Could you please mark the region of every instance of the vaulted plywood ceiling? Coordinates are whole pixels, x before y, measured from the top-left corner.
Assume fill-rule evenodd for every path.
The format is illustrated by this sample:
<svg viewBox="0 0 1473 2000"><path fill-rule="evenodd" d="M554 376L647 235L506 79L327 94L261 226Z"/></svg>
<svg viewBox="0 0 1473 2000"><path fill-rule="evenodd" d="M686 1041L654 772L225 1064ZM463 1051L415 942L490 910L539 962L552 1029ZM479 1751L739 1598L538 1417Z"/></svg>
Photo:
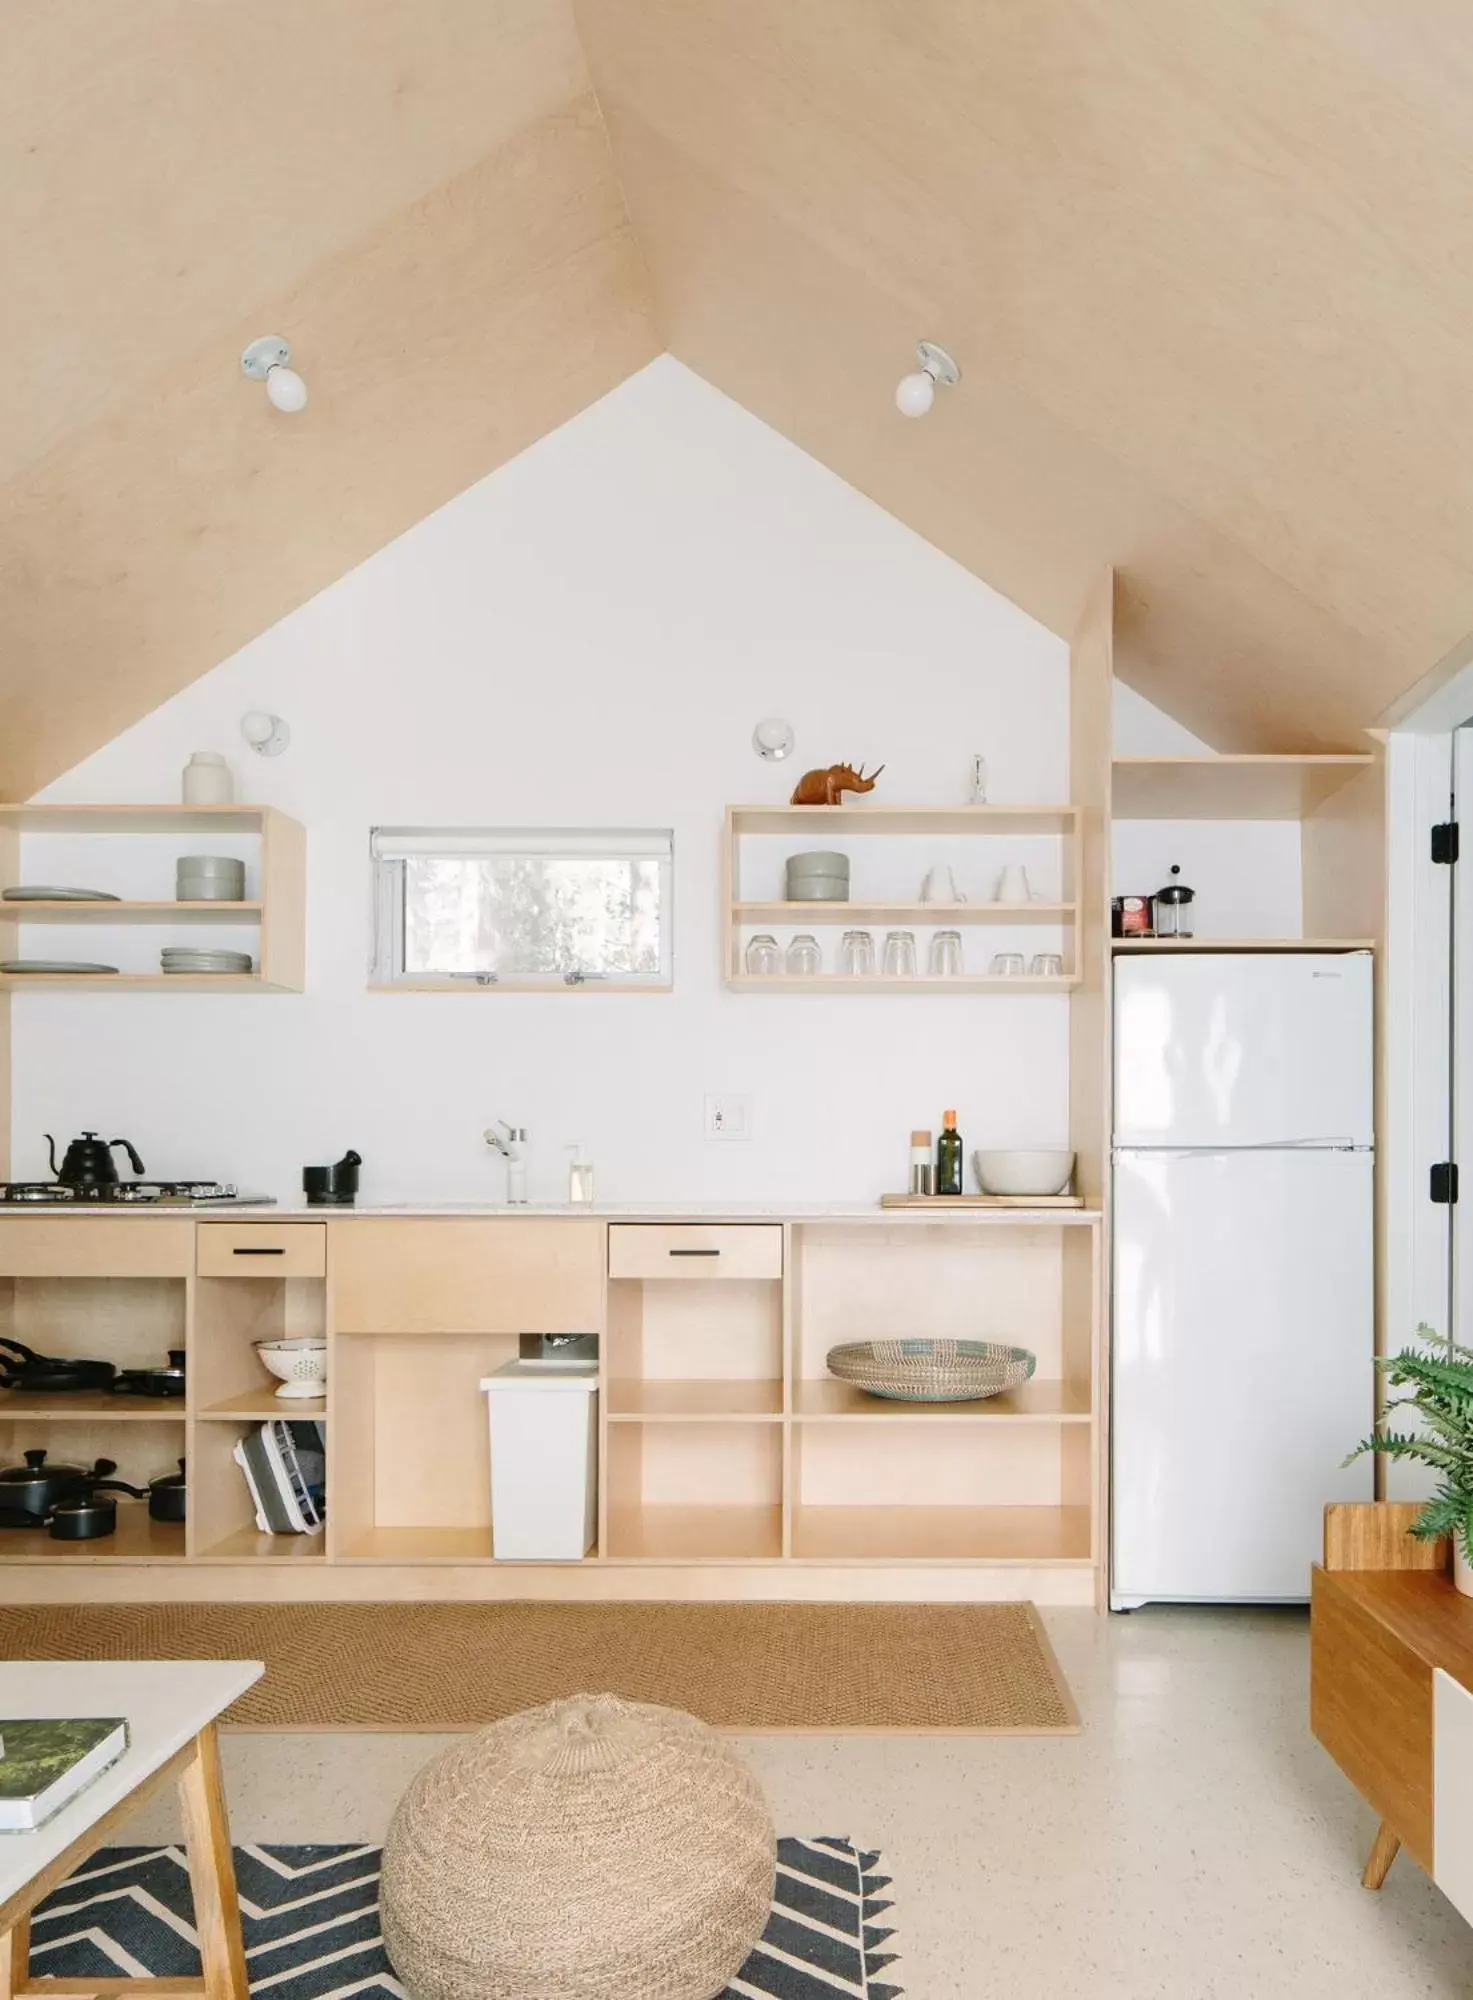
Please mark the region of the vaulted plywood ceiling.
<svg viewBox="0 0 1473 2000"><path fill-rule="evenodd" d="M129 0L0 0L0 352L0 796L19 797L107 739L513 453L588 404L659 350L642 270L567 0ZM311 391L307 412L285 420L237 372L247 339L284 333Z"/></svg>
<svg viewBox="0 0 1473 2000"><path fill-rule="evenodd" d="M1058 630L1070 630L1091 576L1112 561L1123 574L1119 671L1220 749L1338 746L1351 738L1473 626L1473 42L1462 0L1026 0L576 0L579 21L665 333L674 352ZM889 393L921 335L954 348L965 379L924 424L897 420Z"/></svg>
<svg viewBox="0 0 1473 2000"><path fill-rule="evenodd" d="M1106 563L1123 575L1117 667L1134 685L1222 749L1343 745L1473 628L1473 374L1467 330L1473 298L1473 45L1457 0L1131 0L347 0L0 1L0 333L0 797L34 789L665 347L1061 632ZM262 332L286 333L313 395L306 414L285 421L237 377L239 348ZM952 346L965 376L925 423L905 423L889 398L920 334Z"/></svg>

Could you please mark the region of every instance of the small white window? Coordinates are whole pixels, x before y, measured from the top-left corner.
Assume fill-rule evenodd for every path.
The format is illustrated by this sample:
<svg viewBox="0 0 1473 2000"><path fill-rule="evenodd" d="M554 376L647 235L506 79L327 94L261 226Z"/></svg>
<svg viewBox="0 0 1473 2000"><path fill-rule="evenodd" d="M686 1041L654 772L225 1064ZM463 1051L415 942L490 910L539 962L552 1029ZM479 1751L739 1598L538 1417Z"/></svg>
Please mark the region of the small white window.
<svg viewBox="0 0 1473 2000"><path fill-rule="evenodd" d="M378 828L371 837L375 898L374 983L383 984L463 981L492 988L576 987L592 983L628 989L660 989L672 985L672 833L668 831Z"/></svg>

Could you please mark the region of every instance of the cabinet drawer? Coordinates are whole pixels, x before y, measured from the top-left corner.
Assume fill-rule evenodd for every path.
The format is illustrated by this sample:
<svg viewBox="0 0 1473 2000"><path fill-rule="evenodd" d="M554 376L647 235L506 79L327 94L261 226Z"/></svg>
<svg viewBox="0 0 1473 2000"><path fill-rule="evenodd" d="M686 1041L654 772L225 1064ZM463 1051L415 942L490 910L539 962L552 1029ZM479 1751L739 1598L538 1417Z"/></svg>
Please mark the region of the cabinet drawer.
<svg viewBox="0 0 1473 2000"><path fill-rule="evenodd" d="M780 1279L783 1272L782 1225L615 1224L609 1228L609 1275L614 1278L657 1278Z"/></svg>
<svg viewBox="0 0 1473 2000"><path fill-rule="evenodd" d="M0 1219L0 1276L186 1277L193 1266L194 1222L183 1218L90 1217L70 1219Z"/></svg>
<svg viewBox="0 0 1473 2000"><path fill-rule="evenodd" d="M603 1322L602 1226L594 1220L483 1220L454 1218L346 1222L333 1229L334 1325L341 1333L441 1333L598 1332Z"/></svg>
<svg viewBox="0 0 1473 2000"><path fill-rule="evenodd" d="M326 1232L323 1224L234 1223L230 1224L201 1224L198 1233L196 1270L201 1276L250 1278L323 1277L326 1265Z"/></svg>

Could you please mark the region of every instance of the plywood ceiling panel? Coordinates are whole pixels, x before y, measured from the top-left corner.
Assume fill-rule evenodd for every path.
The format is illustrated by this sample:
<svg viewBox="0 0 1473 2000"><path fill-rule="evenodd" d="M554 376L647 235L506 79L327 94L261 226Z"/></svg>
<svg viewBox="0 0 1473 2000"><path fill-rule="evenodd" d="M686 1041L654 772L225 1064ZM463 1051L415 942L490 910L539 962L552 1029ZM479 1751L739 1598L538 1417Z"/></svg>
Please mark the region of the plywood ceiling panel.
<svg viewBox="0 0 1473 2000"><path fill-rule="evenodd" d="M1348 740L1473 624L1473 372L1465 363L1473 274L1464 252L1473 197L1472 53L1456 0L1432 0L1410 21L1387 0L1139 0L1129 9L1101 0L806 0L579 0L579 21L670 345L686 360L1063 632L1105 562L1123 570L1121 669L1138 687L1221 747L1315 746ZM895 417L888 395L921 333L955 347L965 380L924 425Z"/></svg>
<svg viewBox="0 0 1473 2000"><path fill-rule="evenodd" d="M142 0L121 11L73 0L38 9L14 0L0 6L0 218L7 254L0 320L10 355L0 399L0 797L35 789L535 438L577 412L658 351L645 280L566 0L343 0L230 8L211 0ZM264 330L287 334L312 395L304 415L283 419L237 371L240 347Z"/></svg>

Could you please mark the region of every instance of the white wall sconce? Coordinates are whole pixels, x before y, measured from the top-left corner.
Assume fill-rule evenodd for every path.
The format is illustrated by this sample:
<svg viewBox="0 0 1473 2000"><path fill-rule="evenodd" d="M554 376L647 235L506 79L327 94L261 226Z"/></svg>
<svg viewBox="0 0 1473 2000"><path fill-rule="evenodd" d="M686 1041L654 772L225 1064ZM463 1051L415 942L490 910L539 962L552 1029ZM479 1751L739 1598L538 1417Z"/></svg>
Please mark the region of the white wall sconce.
<svg viewBox="0 0 1473 2000"><path fill-rule="evenodd" d="M308 400L307 384L289 365L291 353L289 342L278 336L265 336L252 341L241 355L241 369L247 378L265 383L269 400L276 409L284 413L297 413L304 409Z"/></svg>
<svg viewBox="0 0 1473 2000"><path fill-rule="evenodd" d="M252 711L244 715L240 725L243 738L257 754L268 757L278 756L286 750L291 740L291 733L288 724L278 716L264 711Z"/></svg>
<svg viewBox="0 0 1473 2000"><path fill-rule="evenodd" d="M783 718L769 717L760 721L753 730L752 745L757 755L765 761L778 762L787 758L794 748L795 738L791 727Z"/></svg>
<svg viewBox="0 0 1473 2000"><path fill-rule="evenodd" d="M954 386L960 381L960 368L947 350L932 342L923 340L917 346L918 371L902 377L895 390L895 403L900 413L910 418L921 418L931 410L937 385Z"/></svg>

